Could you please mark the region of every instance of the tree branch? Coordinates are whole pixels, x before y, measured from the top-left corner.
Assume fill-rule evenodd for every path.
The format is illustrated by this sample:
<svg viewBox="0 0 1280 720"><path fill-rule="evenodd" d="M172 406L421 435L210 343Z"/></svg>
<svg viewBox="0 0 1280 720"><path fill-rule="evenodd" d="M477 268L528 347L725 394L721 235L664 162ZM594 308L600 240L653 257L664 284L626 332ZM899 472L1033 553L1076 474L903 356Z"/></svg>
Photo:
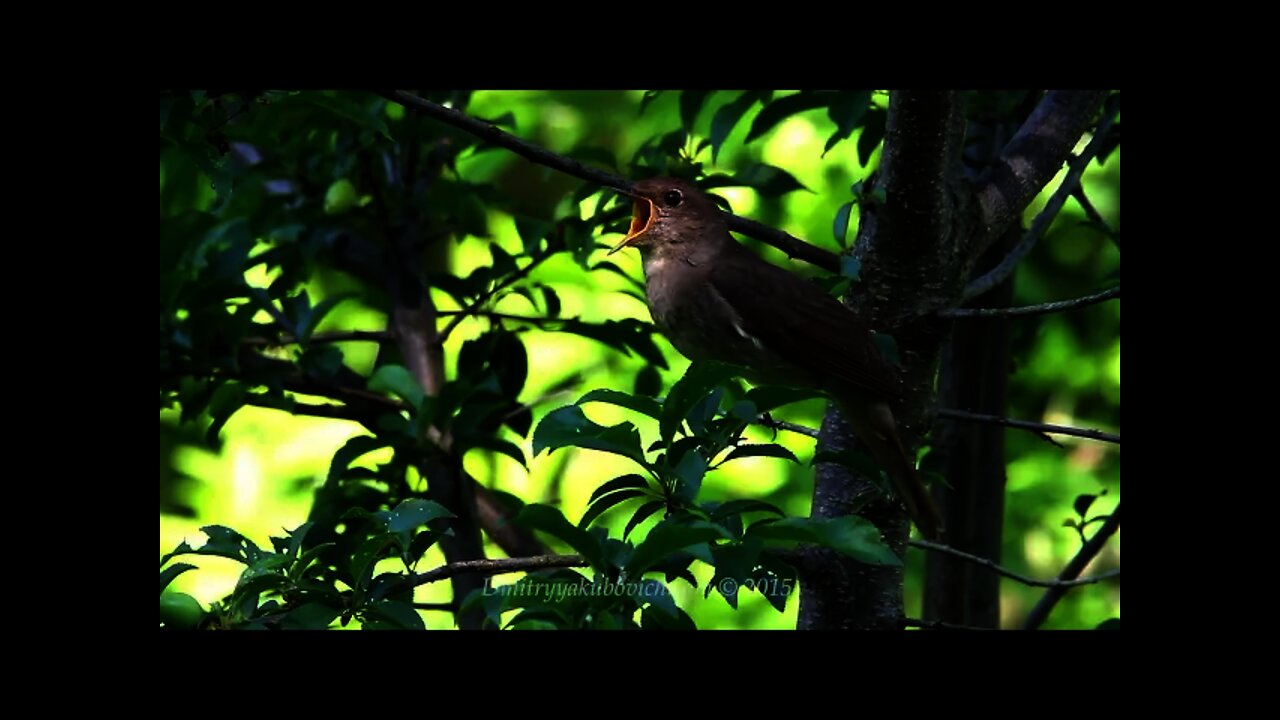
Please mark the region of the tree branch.
<svg viewBox="0 0 1280 720"><path fill-rule="evenodd" d="M1043 98L1023 125L1006 146L999 161L976 194L984 230L979 247L974 249L974 255L979 254L1004 231L1007 226L1016 221L1026 207L1057 172L1089 125L1097 108L1107 95L1106 91L1049 91Z"/></svg>
<svg viewBox="0 0 1280 720"><path fill-rule="evenodd" d="M408 577L409 584L414 587L447 579L463 573L476 573L486 576L553 568L585 567L590 564L580 555L544 555L531 557L461 561L447 564L422 573Z"/></svg>
<svg viewBox="0 0 1280 720"><path fill-rule="evenodd" d="M1021 260L1034 246L1058 214L1068 198L1080 184L1084 171L1106 142L1107 134L1120 107L1117 101L1109 107L1090 141L1080 155L1071 160L1068 171L1063 181L1034 220L1024 237L997 266L972 282L966 288L961 301L967 301L988 291L1000 283L1011 274Z"/></svg>
<svg viewBox="0 0 1280 720"><path fill-rule="evenodd" d="M1066 311L1099 303L1111 299L1120 297L1120 285L1095 294L1074 299L1027 306L999 308L954 308L941 311L940 316L950 318L983 318L1038 315Z"/></svg>
<svg viewBox="0 0 1280 720"><path fill-rule="evenodd" d="M1062 577L1052 580L1040 580L1017 573L1001 566L988 559L979 557L942 544L924 540L912 540L908 543L913 547L948 554L987 568L1000 575L1029 586L1053 588L1067 588L1095 583L1120 576L1120 570L1118 569L1097 575L1079 579L1074 576L1068 578Z"/></svg>
<svg viewBox="0 0 1280 720"><path fill-rule="evenodd" d="M976 631L987 631L994 630L994 628L966 625L962 625L935 620L926 620L914 618L903 618L903 627L917 627L922 629L941 630Z"/></svg>
<svg viewBox="0 0 1280 720"><path fill-rule="evenodd" d="M1120 528L1120 507L1119 503L1096 534L1088 540L1077 554L1068 564L1059 575L1059 582L1051 587L1027 616L1022 628L1030 630L1039 628L1069 589L1074 586L1070 581L1077 577L1103 548L1114 533Z"/></svg>
<svg viewBox="0 0 1280 720"><path fill-rule="evenodd" d="M1051 433L1086 438L1120 445L1120 436L1093 429L1085 429L1067 426L1010 419L998 416L979 414L961 410L949 409L939 409L936 414L941 418L998 424L1003 426L1043 433Z"/></svg>
<svg viewBox="0 0 1280 720"><path fill-rule="evenodd" d="M394 333L386 331L351 330L312 334L309 343L330 343L356 341L379 342L394 339ZM277 347L299 343L295 336L286 334L277 339L262 337L247 337L242 339L241 343L248 346L263 347Z"/></svg>
<svg viewBox="0 0 1280 720"><path fill-rule="evenodd" d="M508 133L491 124L403 91L380 92L385 98L481 138L493 144L507 149L534 162L595 184L629 189L632 183L625 178L585 165L578 161L552 152ZM805 261L833 272L839 272L839 260L836 254L809 244L782 231L726 212L729 228L764 242L786 253L789 257Z"/></svg>
<svg viewBox="0 0 1280 720"><path fill-rule="evenodd" d="M465 317L476 312L481 306L502 290L529 275L531 271L553 254L549 252L533 258L530 263L505 278L486 293L482 295L455 314L453 318L438 335L437 344L442 345L453 331L462 321Z"/></svg>

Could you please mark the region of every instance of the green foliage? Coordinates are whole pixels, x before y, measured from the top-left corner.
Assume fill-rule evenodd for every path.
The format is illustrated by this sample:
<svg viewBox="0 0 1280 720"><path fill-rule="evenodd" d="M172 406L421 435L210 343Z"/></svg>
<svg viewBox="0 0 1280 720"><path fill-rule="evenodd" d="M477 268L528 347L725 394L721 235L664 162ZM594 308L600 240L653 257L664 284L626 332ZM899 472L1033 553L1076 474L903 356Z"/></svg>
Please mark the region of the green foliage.
<svg viewBox="0 0 1280 720"><path fill-rule="evenodd" d="M873 528L855 519L807 521L804 483L790 482L785 491L723 491L736 467L768 467L777 475L807 473L795 450L747 432L762 414L801 406L814 392L774 387L742 388L731 367L683 366L646 317L636 263L620 255L604 260L602 235L626 230L630 203L600 188L532 167L474 136L422 118L374 93L296 91L163 92L161 96L160 399L162 414L162 554L161 623L170 628L416 628L445 625L472 608L496 627L691 628L698 624L770 625L795 591L796 573L784 560L795 543L824 545L868 563L899 563ZM843 249L856 235L860 209L885 199L873 181L839 197L856 180L845 167L870 166L886 131L884 101L867 91L694 91L591 95L439 91L422 94L585 161L638 179L664 173L687 178L729 200L800 219L802 236ZM506 473L527 473L528 501L497 490L511 514L502 521L585 558L585 568L544 570L452 600L446 622L417 608L413 574L442 562L441 545L466 536L464 516L438 493L440 467L462 468L498 486ZM216 471L192 472L194 458L306 415L349 431L305 446L321 458L315 466L266 478L294 510L249 518L217 504ZM433 324L444 369L430 383L423 380L420 352L403 332ZM232 586L217 600L202 585L210 557L240 568ZM592 460L613 455L626 467L593 474L579 494L579 451ZM796 128L811 128L817 139L802 153L778 153L774 141ZM817 279L839 296L859 280L860 264L847 256L838 276ZM1100 518L1096 502L1078 500L1071 526L1081 533ZM978 96L980 112L1005 113L1020 97ZM1092 221L1088 243L1107 245L1119 230ZM712 616L688 589L725 598ZM628 111L626 128L588 113ZM177 541L202 524L207 543ZM867 463L865 457L839 456L813 462ZM175 523L173 508L184 503L193 519ZM262 456L288 457L290 448L270 446ZM1054 274L1033 274L1034 295ZM765 602L742 601L742 588L759 593ZM296 529L260 545L280 525ZM424 296L440 315L422 316ZM350 331L381 336L338 339Z"/></svg>

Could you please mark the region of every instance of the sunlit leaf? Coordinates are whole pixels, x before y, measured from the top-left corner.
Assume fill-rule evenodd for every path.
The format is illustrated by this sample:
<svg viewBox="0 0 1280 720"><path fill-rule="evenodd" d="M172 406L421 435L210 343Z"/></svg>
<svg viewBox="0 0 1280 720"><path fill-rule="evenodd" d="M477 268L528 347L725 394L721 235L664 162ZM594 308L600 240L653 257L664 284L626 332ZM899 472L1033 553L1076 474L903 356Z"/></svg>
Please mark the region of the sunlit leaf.
<svg viewBox="0 0 1280 720"><path fill-rule="evenodd" d="M791 541L815 544L831 548L861 562L869 564L899 566L901 561L884 542L879 529L867 519L852 514L835 518L787 518L780 520L763 520L755 523L747 530L746 537L758 537L766 540Z"/></svg>

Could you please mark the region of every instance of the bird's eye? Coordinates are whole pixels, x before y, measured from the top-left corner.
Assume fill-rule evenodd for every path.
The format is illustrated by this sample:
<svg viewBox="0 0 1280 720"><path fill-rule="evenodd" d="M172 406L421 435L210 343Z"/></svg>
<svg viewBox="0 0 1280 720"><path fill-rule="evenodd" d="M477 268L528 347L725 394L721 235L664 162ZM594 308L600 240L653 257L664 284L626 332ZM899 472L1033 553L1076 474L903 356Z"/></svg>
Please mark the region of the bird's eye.
<svg viewBox="0 0 1280 720"><path fill-rule="evenodd" d="M681 192L673 189L668 191L663 194L663 202L669 207L676 207L680 205L683 199Z"/></svg>

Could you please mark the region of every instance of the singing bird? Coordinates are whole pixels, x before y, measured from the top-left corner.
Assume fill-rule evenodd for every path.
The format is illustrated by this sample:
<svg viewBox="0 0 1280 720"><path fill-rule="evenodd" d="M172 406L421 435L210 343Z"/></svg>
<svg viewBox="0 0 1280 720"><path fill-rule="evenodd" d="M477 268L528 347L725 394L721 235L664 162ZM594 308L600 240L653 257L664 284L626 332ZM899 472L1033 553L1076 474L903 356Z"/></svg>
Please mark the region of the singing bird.
<svg viewBox="0 0 1280 720"><path fill-rule="evenodd" d="M899 388L892 366L881 355L868 325L854 312L813 283L765 261L737 243L729 233L725 216L708 196L691 183L674 178L655 178L637 182L632 190L611 188L634 199L633 216L628 234L609 254L630 246L640 249L646 281L647 301L654 323L676 348L692 361L715 361L736 366L754 383L816 388L832 398L874 459L886 470L908 514L925 537L936 538L943 529L940 513L900 440L889 403Z"/></svg>

